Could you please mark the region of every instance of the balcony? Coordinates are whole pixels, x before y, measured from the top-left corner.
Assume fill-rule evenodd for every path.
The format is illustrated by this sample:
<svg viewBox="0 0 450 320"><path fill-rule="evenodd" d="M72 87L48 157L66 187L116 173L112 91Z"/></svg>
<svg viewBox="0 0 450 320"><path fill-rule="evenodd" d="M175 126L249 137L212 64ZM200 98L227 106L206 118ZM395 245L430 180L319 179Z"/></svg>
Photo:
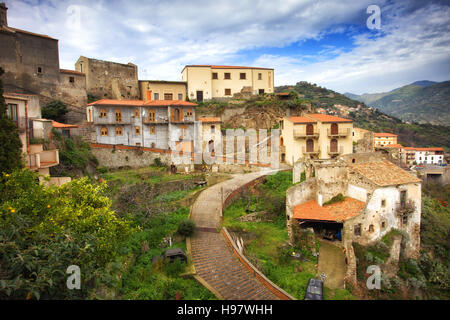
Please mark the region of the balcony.
<svg viewBox="0 0 450 320"><path fill-rule="evenodd" d="M143 123L146 124L168 124L168 122L169 122L167 118L162 118L151 120L147 118L143 118Z"/></svg>
<svg viewBox="0 0 450 320"><path fill-rule="evenodd" d="M334 130L332 133L330 129L327 129L327 136L330 137L346 137L350 135L350 128L348 128L344 130L338 130L336 133Z"/></svg>
<svg viewBox="0 0 450 320"><path fill-rule="evenodd" d="M26 155L27 167L33 170L37 170L41 168L47 168L55 166L59 164L59 153L57 149L49 150L42 150L42 145L31 145L30 153Z"/></svg>
<svg viewBox="0 0 450 320"><path fill-rule="evenodd" d="M120 125L127 124L131 124L131 118L122 118L121 121L116 121L116 119L111 117L97 117L94 119L94 123L97 124L115 124Z"/></svg>
<svg viewBox="0 0 450 320"><path fill-rule="evenodd" d="M314 147L312 150L308 148L308 150L306 147L302 147L302 153L305 154L319 154L320 152L320 148L318 147Z"/></svg>
<svg viewBox="0 0 450 320"><path fill-rule="evenodd" d="M193 123L195 119L194 116L186 116L182 118L171 117L170 122L175 123Z"/></svg>
<svg viewBox="0 0 450 320"><path fill-rule="evenodd" d="M328 146L327 149L327 153L330 155L336 155L343 154L344 151L343 146L341 146L337 148L330 148L330 146Z"/></svg>
<svg viewBox="0 0 450 320"><path fill-rule="evenodd" d="M313 138L315 139L319 137L319 133L317 132L313 132L307 133L306 131L298 130L294 130L294 134L293 132L294 138L301 139L309 138Z"/></svg>

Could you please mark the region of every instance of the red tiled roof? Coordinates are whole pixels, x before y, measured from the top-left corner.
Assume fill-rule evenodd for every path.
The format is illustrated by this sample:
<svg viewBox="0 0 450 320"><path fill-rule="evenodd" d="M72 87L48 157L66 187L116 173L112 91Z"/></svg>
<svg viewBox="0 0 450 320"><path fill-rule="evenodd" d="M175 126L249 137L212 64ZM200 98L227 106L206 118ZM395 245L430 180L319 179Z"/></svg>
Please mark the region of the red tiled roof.
<svg viewBox="0 0 450 320"><path fill-rule="evenodd" d="M352 198L346 197L344 201L340 202L336 202L329 205L321 206L314 200L295 206L293 213L293 218L297 219L310 220L333 221L342 222L358 215L359 215L366 205L365 202L360 201Z"/></svg>
<svg viewBox="0 0 450 320"><path fill-rule="evenodd" d="M384 186L397 185L409 183L414 183L421 182L421 180L397 166L392 163L388 161L384 160L385 161L371 161L353 164L350 167L353 171L364 177L369 180L373 183L379 186Z"/></svg>
<svg viewBox="0 0 450 320"><path fill-rule="evenodd" d="M84 73L73 70L64 69L60 69L61 74L62 73L66 73L70 74L79 75L85 76L85 74Z"/></svg>
<svg viewBox="0 0 450 320"><path fill-rule="evenodd" d="M314 120L306 117L300 116L291 116L290 118L289 116L289 120L294 123L315 123L318 122Z"/></svg>
<svg viewBox="0 0 450 320"><path fill-rule="evenodd" d="M407 150L424 151L443 151L445 150L441 147L427 148L426 148L406 147L403 149Z"/></svg>
<svg viewBox="0 0 450 320"><path fill-rule="evenodd" d="M149 101L145 101L144 105L147 106L173 106L171 105L178 106L195 106L198 104L182 100L147 100Z"/></svg>
<svg viewBox="0 0 450 320"><path fill-rule="evenodd" d="M383 147L394 148L402 148L404 147L400 144L388 144L390 145L386 145Z"/></svg>
<svg viewBox="0 0 450 320"><path fill-rule="evenodd" d="M388 133L374 133L374 136L377 137L397 137L397 135L396 134Z"/></svg>
<svg viewBox="0 0 450 320"><path fill-rule="evenodd" d="M102 99L91 103L87 106L96 105L106 105L129 106L196 106L197 104L190 102L182 100L146 100L148 101L140 100L126 100L106 99Z"/></svg>
<svg viewBox="0 0 450 320"><path fill-rule="evenodd" d="M218 117L204 117L202 118L198 118L198 120L202 122L215 123L221 122L221 119Z"/></svg>
<svg viewBox="0 0 450 320"><path fill-rule="evenodd" d="M52 127L57 128L78 128L78 125L68 124L60 123L52 120Z"/></svg>
<svg viewBox="0 0 450 320"><path fill-rule="evenodd" d="M349 119L333 116L319 113L317 114L308 114L305 116L313 118L321 122L354 122L350 119Z"/></svg>

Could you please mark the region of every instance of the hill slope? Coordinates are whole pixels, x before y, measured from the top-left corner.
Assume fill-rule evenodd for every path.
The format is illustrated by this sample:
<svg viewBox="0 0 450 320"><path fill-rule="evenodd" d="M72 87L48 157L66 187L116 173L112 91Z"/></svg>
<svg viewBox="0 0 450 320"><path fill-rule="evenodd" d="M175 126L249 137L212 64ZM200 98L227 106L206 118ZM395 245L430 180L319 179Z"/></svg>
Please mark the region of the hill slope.
<svg viewBox="0 0 450 320"><path fill-rule="evenodd" d="M408 122L431 123L437 125L444 125L448 126L450 123L450 81L437 83L430 81L425 80L418 81L386 93L381 93L357 95L346 93L347 96L367 104L378 109L383 112L401 119Z"/></svg>

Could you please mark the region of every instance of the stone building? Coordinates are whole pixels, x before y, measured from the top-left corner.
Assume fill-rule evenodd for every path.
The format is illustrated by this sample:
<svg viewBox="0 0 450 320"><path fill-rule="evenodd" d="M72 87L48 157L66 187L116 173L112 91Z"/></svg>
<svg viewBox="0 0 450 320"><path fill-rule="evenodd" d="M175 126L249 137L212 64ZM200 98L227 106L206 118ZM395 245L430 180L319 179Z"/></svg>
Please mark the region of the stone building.
<svg viewBox="0 0 450 320"><path fill-rule="evenodd" d="M374 133L374 147L384 147L391 144L393 145L397 144L397 136L396 134L388 133L382 132L384 133Z"/></svg>
<svg viewBox="0 0 450 320"><path fill-rule="evenodd" d="M197 120L201 122L202 130L202 143L203 151L206 147L209 152L215 152L215 147L222 145L221 121L220 117L202 117Z"/></svg>
<svg viewBox="0 0 450 320"><path fill-rule="evenodd" d="M353 130L352 136L353 148L353 152L355 153L368 152L372 152L375 150L374 147L374 134L372 131L360 128L354 127Z"/></svg>
<svg viewBox="0 0 450 320"><path fill-rule="evenodd" d="M187 85L186 82L180 81L149 80L139 80L140 98L142 100L186 100L186 89Z"/></svg>
<svg viewBox="0 0 450 320"><path fill-rule="evenodd" d="M300 172L306 172L307 180L288 189L286 196L286 209L288 229L292 238L292 228L295 224L301 228L312 228L316 233L340 235L341 244L346 250L347 261L354 261L352 242L356 242L362 245L372 245L393 229L399 230L409 236L402 250L405 257L418 258L420 246L421 197L421 180L386 160L380 154L373 153L344 155L338 159L328 160L316 160L305 163L297 163L294 169L294 176L299 182ZM330 204L326 202L341 193L345 197L343 201L337 201Z"/></svg>
<svg viewBox="0 0 450 320"><path fill-rule="evenodd" d="M106 61L80 56L80 57L75 64L75 70L86 75L86 90L88 94L99 99L105 99L130 100L139 99L140 95L138 83L138 70L137 66L131 63L125 64L108 61Z"/></svg>
<svg viewBox="0 0 450 320"><path fill-rule="evenodd" d="M70 121L78 121L84 118L84 108L87 100L83 76L79 74L74 74L68 75L69 71L60 69L59 64L59 57L58 40L46 35L31 32L11 27L7 25L7 9L4 3L0 3L0 45L1 49L0 60L0 66L6 71L2 78L5 91L26 94L33 94L38 95L41 107L53 100L60 100L68 105L69 111L67 118ZM70 77L74 77L75 81L70 83Z"/></svg>
<svg viewBox="0 0 450 320"><path fill-rule="evenodd" d="M182 81L187 82L187 91L189 100L196 100L198 103L204 100L219 99L227 99L232 98L234 94L239 94L243 91L248 90L255 95L274 92L274 69L266 68L231 66L201 65L186 65L182 71Z"/></svg>
<svg viewBox="0 0 450 320"><path fill-rule="evenodd" d="M280 145L285 153L280 155L287 163L292 165L300 159L328 159L353 152L352 136L353 124L352 120L323 114L306 114L303 116L293 116L284 118L280 123L281 131Z"/></svg>

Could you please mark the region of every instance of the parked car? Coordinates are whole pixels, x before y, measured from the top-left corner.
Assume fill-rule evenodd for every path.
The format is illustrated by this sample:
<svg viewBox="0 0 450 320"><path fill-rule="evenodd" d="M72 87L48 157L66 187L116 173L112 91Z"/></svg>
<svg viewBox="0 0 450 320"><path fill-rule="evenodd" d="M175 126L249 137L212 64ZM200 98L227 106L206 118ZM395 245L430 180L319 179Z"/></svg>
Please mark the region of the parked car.
<svg viewBox="0 0 450 320"><path fill-rule="evenodd" d="M322 281L318 279L311 278L308 282L308 284L305 296L305 300L323 300L323 281Z"/></svg>

